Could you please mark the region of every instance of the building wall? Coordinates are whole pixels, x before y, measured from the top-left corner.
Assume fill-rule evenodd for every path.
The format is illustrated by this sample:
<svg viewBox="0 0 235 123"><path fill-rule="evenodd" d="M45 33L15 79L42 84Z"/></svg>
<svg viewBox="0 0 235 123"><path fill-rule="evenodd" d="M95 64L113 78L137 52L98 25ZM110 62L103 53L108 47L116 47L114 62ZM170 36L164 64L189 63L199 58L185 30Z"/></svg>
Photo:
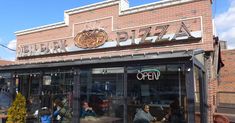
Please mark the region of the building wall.
<svg viewBox="0 0 235 123"><path fill-rule="evenodd" d="M235 50L228 50L224 49L223 51L222 49L222 60L224 64L224 67L221 68L219 76L219 79L217 93L217 114L226 116L227 117L228 117L231 122L235 122L235 76L235 62L234 64L235 56Z"/></svg>
<svg viewBox="0 0 235 123"><path fill-rule="evenodd" d="M235 62L234 64L235 56L235 50L223 50L222 53L222 60L225 65L222 68L220 72L219 90L217 91L221 94L217 95L219 96L219 103L235 104Z"/></svg>
<svg viewBox="0 0 235 123"><path fill-rule="evenodd" d="M146 11L141 11L136 13L119 15L119 9L120 5L118 4L102 8L82 12L69 15L69 24L58 28L30 33L27 34L17 35L17 47L22 45L29 44L44 42L52 41L66 38L68 45L73 44L73 40L77 33L85 29L90 28L96 28L103 27L108 34L110 39L116 39L116 32L124 28L129 27L134 27L149 24L156 24L168 22L173 22L178 20L178 23L172 25L169 29L168 33L174 33L179 27L179 23L181 19L185 19L196 18L194 19L184 21L186 25L190 31L194 31L198 30L202 27L203 29L202 40L198 42L190 44L179 44L167 46L161 46L142 48L142 51L136 51L135 48L125 48L119 49L113 48L103 51L85 52L74 54L63 54L58 57L54 55L47 55L38 57L18 59L18 63L26 62L30 59L30 62L45 61L52 61L72 59L77 59L89 57L103 57L111 55L123 55L128 54L150 52L173 51L181 50L183 49L187 50L199 48L209 51L213 51L213 44L211 8L211 4L210 0L195 0L194 2L184 3L177 5L165 7L162 7ZM138 31L139 27L125 30L125 31L129 31L135 29ZM120 52L115 52L116 49ZM88 21L90 23L85 23ZM107 51L112 51L108 53Z"/></svg>
<svg viewBox="0 0 235 123"><path fill-rule="evenodd" d="M0 65L6 65L14 63L12 61L0 60Z"/></svg>
<svg viewBox="0 0 235 123"><path fill-rule="evenodd" d="M181 21L185 22L185 24L190 31L197 31L201 29L202 33L202 38L200 41L189 43L185 43L169 45L157 45L145 47L137 47L139 46L116 48L111 48L99 50L93 50L86 52L66 53L55 55L56 54L33 57L18 58L15 64L30 63L47 62L69 60L75 60L90 58L117 56L148 53L155 52L171 51L186 50L191 50L199 48L205 50L206 52L210 52L214 50L214 45L212 23L212 19L211 0L195 0L192 2L187 2L179 4L156 8L150 10L144 11L135 12L130 14L124 14L129 11L128 9L122 12L125 13L120 15L120 5L118 4L82 12L70 14L67 18L69 20L68 23L60 27L41 31L36 31L31 33L21 34L17 34L17 48L21 46L21 45L37 43L50 42L59 40L64 39L67 41L68 45L72 45L76 34L84 30L98 28L103 28L108 34L110 40L116 40L116 33L120 31L126 31L130 34L131 30L135 30L138 34L140 27L145 27L151 25L162 25L170 23L172 25L167 32L169 34L175 33L179 27ZM208 102L210 107L209 116L209 122L213 122L211 117L214 113L213 106L213 95L215 95L215 85L216 81L212 81L216 78L212 75L214 71L212 54L210 54L209 58L206 62L207 67L207 80L209 88ZM154 28L157 26L153 26Z"/></svg>

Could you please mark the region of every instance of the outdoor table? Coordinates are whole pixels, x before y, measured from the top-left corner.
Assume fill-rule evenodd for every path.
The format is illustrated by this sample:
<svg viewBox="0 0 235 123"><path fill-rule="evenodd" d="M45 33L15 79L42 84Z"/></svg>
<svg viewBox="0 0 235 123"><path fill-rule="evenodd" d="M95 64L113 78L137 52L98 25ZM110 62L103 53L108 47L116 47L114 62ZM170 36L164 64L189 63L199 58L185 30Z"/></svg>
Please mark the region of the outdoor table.
<svg viewBox="0 0 235 123"><path fill-rule="evenodd" d="M121 120L121 118L114 117L102 116L103 117L91 118L85 118L80 120L80 123L110 123Z"/></svg>
<svg viewBox="0 0 235 123"><path fill-rule="evenodd" d="M165 123L161 121L153 121L155 122L150 122L153 123Z"/></svg>

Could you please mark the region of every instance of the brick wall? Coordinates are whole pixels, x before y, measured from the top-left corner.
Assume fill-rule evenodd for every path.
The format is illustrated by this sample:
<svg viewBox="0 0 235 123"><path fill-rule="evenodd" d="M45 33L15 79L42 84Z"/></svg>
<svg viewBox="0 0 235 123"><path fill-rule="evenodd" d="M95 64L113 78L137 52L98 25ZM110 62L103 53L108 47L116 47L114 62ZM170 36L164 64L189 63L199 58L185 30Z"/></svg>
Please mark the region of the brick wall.
<svg viewBox="0 0 235 123"><path fill-rule="evenodd" d="M12 61L0 60L0 65L5 65L13 63Z"/></svg>
<svg viewBox="0 0 235 123"><path fill-rule="evenodd" d="M221 70L220 73L219 88L218 93L221 93L217 96L219 96L219 103L224 103L235 104L235 61L235 50L223 50L222 53L222 60L224 64L224 66ZM234 96L231 96L232 95Z"/></svg>
<svg viewBox="0 0 235 123"><path fill-rule="evenodd" d="M115 39L116 35L115 35L118 30L128 27L135 27L130 30L136 29L138 31L137 27L149 24L156 24L168 22L175 22L173 21L189 18L197 18L185 22L190 31L194 31L198 30L202 27L202 40L195 43L184 44L180 44L165 46L134 47L130 48L128 47L120 48L112 48L96 51L96 50L89 52L79 52L71 54L49 55L38 57L30 57L23 59L18 59L15 63L28 63L47 62L63 60L79 59L104 57L135 54L139 54L155 52L171 51L184 50L190 50L199 48L209 52L214 50L214 43L212 31L212 21L211 0L196 0L193 2L185 3L177 5L165 7L158 8L131 14L123 15L119 15L119 4L106 7L83 12L73 14L69 16L69 25L58 28L27 34L17 36L17 46L24 44L28 44L44 42L56 40L61 39L66 39L68 42L68 44L72 44L75 35L82 30L87 26L85 22L89 22L87 27L94 26L99 26L103 27L108 34L110 39ZM211 106L209 110L209 123L212 122L212 116L214 112L214 107L213 103L216 87L216 81L214 81L215 76L212 75L214 71L213 64L213 59L211 53L207 61L208 71L208 78L209 85L208 94L208 104ZM174 33L176 29L179 25L179 23L176 23L170 28L168 33ZM126 31L131 31L127 29Z"/></svg>
<svg viewBox="0 0 235 123"><path fill-rule="evenodd" d="M215 111L216 106L215 102L216 98L217 81L214 75L216 73L215 68L213 64L213 61L216 60L215 56L213 60L213 58L212 55L213 57L212 52L209 57L206 60L206 65L205 65L207 73L207 80L206 80L208 83L208 97L207 95L208 101L207 99L208 107L208 123L212 123L213 121L213 115Z"/></svg>
<svg viewBox="0 0 235 123"><path fill-rule="evenodd" d="M143 48L140 52L150 52L173 51L185 49L189 49L187 50L199 48L203 49L207 51L213 51L212 23L211 4L209 0L204 0L200 1L196 0L195 2L185 3L173 6L158 8L152 10L139 12L138 13L123 15L119 15L119 8L118 4L111 6L73 14L69 16L69 25L58 28L26 34L17 36L17 46L24 44L28 44L44 42L51 41L58 39L67 39L68 44L72 44L75 35L87 26L84 24L85 21L90 21L90 25L88 23L88 26L95 25L98 26L98 25L103 26L106 30L110 38L115 38L116 31L111 31L111 26L113 25L114 30L121 29L127 27L132 27L149 24L169 22L187 18L202 17L202 23L200 19L194 19L190 21L186 21L186 25L188 26L189 30L197 30L201 28L201 22L203 30L202 40L196 43L190 44L184 44L168 46L159 46L148 48ZM91 57L95 56L104 57L108 55L131 54L136 53L135 49L126 49L122 50L113 48L110 48L110 53L101 52L97 51L92 53L87 53L85 52L71 55L69 54L60 55L60 57L51 56L49 55L31 59L29 58L18 60L18 62L26 62L30 60L30 62L57 60L76 59L87 57ZM175 23L170 30L169 28L169 32L174 33L179 24ZM99 20L98 24L93 21L91 21L97 19ZM111 52L116 50L120 52ZM113 17L113 23L111 18L108 17Z"/></svg>

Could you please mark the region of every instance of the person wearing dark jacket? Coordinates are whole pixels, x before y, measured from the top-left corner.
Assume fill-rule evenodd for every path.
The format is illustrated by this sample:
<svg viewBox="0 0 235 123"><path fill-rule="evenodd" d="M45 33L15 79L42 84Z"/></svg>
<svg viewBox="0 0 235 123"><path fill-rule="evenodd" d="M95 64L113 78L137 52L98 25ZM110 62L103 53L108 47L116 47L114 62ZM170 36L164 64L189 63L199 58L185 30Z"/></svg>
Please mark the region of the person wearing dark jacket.
<svg viewBox="0 0 235 123"><path fill-rule="evenodd" d="M84 118L88 116L92 116L95 117L96 115L96 114L92 108L90 106L89 108L88 102L82 102L82 107L80 111L80 118Z"/></svg>
<svg viewBox="0 0 235 123"><path fill-rule="evenodd" d="M144 104L141 109L137 109L137 113L135 115L134 119L134 123L151 123L149 122L154 121L157 119L151 115L149 111L149 105L145 104Z"/></svg>
<svg viewBox="0 0 235 123"><path fill-rule="evenodd" d="M44 95L41 96L41 107L44 107L51 108L52 101L52 97L51 96L50 91L44 91L46 92L42 94Z"/></svg>
<svg viewBox="0 0 235 123"><path fill-rule="evenodd" d="M166 123L185 123L184 116L183 112L179 104L179 100L177 99L175 99L170 105L170 109L169 113L164 117L166 118L168 122Z"/></svg>

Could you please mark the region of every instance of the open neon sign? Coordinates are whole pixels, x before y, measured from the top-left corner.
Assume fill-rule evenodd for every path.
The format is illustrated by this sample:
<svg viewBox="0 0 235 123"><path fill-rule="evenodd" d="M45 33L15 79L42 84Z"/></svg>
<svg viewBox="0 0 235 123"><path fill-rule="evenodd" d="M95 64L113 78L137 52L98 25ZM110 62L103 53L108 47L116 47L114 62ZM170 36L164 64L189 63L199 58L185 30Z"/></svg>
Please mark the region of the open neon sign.
<svg viewBox="0 0 235 123"><path fill-rule="evenodd" d="M149 69L145 70L139 71L141 70L139 70L136 76L138 80L159 80L160 75L160 71L157 69Z"/></svg>

